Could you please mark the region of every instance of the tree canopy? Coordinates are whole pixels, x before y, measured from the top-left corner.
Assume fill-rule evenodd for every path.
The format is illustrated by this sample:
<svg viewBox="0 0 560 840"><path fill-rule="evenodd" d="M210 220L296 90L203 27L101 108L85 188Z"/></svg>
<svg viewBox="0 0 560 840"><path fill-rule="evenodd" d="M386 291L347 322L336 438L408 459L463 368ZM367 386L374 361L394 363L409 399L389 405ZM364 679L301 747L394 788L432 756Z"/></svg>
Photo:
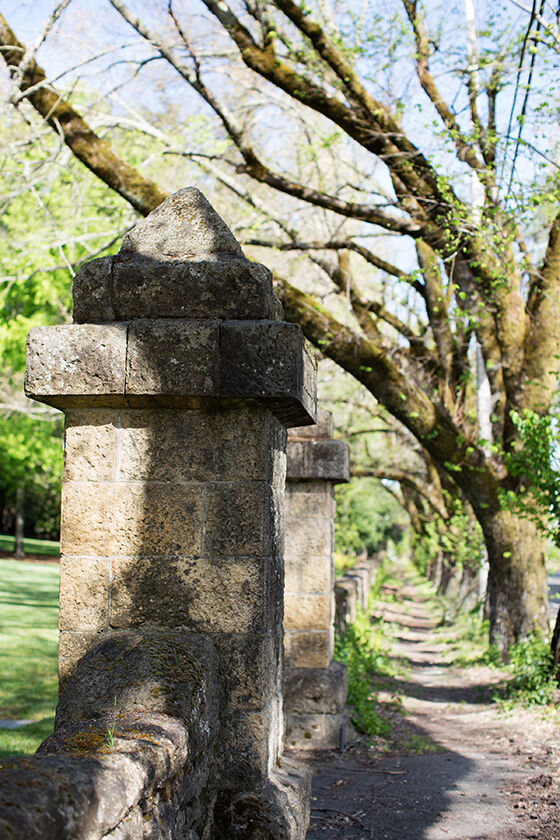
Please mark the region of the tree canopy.
<svg viewBox="0 0 560 840"><path fill-rule="evenodd" d="M212 183L218 208L233 196L227 219L249 252L273 266L287 318L298 321L316 347L360 381L427 451L437 468L470 502L484 534L490 565L491 637L505 650L514 640L548 624L543 541L532 522L503 507L500 499L519 484L507 459L520 440L512 412L548 413L555 387L560 323L560 230L557 137L558 100L555 85L560 57L554 48L557 23L544 2L518 14L514 3L422 3L412 0L358 4L280 0L192 0L152 5L111 0L97 5L98 19L88 36L90 52L78 60L70 48L67 66L49 70L49 43L68 44L79 15L79 0L62 0L37 36L25 45L0 16L0 48L11 78L10 100L22 113L32 106L75 156L140 214L147 214L173 188L172 161L181 158L197 165L201 187ZM129 154L126 135L151 137L151 156Z"/></svg>

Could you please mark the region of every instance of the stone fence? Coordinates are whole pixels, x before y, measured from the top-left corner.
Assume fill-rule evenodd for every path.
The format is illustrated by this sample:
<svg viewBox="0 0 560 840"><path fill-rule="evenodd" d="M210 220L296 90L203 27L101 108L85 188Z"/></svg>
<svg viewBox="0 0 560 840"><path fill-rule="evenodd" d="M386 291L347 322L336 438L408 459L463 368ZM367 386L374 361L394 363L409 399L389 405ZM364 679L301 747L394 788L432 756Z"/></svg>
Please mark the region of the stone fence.
<svg viewBox="0 0 560 840"><path fill-rule="evenodd" d="M345 710L347 688L345 667L333 659L334 629L334 483L348 482L350 475L348 446L342 441L332 439L334 421L329 413L319 409L317 425L289 429L287 449L285 563L286 575L284 625L285 663L284 680L284 704L286 719L286 744L300 749L338 748L344 740Z"/></svg>
<svg viewBox="0 0 560 840"><path fill-rule="evenodd" d="M74 281L74 324L33 329L28 338L26 392L32 397L60 408L65 414L65 464L62 495L59 678L60 689L54 732L34 755L0 763L0 839L22 840L304 840L309 818L309 775L284 749L284 693L287 745L337 748L344 728L345 669L333 660L333 620L344 630L358 601L366 599L372 565L364 562L333 584L333 484L349 478L348 449L333 438L331 415L316 410L316 365L298 326L284 322L268 269L247 260L227 226L197 190L185 189L170 197L126 236L119 254L84 264ZM284 502L285 484L287 517L284 578ZM288 480L286 485L286 451L288 427Z"/></svg>
<svg viewBox="0 0 560 840"><path fill-rule="evenodd" d="M73 325L32 329L28 342L26 386L27 394L65 412L65 467L62 496L59 671L61 688L54 732L33 757L4 762L0 771L0 836L13 840L91 838L202 840L303 840L308 822L309 782L307 773L283 755L282 708L283 510L286 428L316 422L315 364L298 326L284 322L267 268L248 261L227 226L197 190L184 189L169 198L125 237L119 254L87 263L75 278Z"/></svg>
<svg viewBox="0 0 560 840"><path fill-rule="evenodd" d="M369 591L375 582L376 575L383 556L379 554L371 558L367 558L357 564L334 582L335 616L334 624L340 635L344 634L350 624L356 620L357 607L367 611Z"/></svg>

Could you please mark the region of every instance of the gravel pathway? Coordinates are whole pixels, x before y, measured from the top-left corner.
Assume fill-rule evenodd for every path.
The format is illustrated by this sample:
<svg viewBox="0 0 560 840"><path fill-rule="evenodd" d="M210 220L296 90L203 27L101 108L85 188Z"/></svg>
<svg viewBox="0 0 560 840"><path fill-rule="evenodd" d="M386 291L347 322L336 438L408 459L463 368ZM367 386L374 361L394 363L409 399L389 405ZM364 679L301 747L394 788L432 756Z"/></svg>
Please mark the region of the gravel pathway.
<svg viewBox="0 0 560 840"><path fill-rule="evenodd" d="M392 603L378 603L394 637L393 653L408 663L405 676L394 679L389 690L402 692L404 713L392 713L393 729L388 743L378 739L373 747L360 738L344 752L305 757L314 771L312 817L306 840L505 840L560 840L560 729L534 711L524 710L505 716L488 699L501 672L487 668L458 669L445 662L446 649L430 607L411 583L404 580Z"/></svg>

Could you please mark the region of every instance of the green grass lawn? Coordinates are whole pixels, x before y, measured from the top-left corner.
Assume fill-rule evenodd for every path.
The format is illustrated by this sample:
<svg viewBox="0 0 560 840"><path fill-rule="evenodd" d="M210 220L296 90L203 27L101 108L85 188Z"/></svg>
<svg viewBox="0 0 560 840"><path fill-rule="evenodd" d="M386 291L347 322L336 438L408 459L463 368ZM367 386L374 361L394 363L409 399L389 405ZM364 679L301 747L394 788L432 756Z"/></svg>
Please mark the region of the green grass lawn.
<svg viewBox="0 0 560 840"><path fill-rule="evenodd" d="M23 544L24 552L31 554L54 556L59 556L60 552L60 544L56 541L50 541L31 538L24 538ZM15 552L15 537L10 535L0 535L0 550L8 552Z"/></svg>
<svg viewBox="0 0 560 840"><path fill-rule="evenodd" d="M21 562L0 558L0 719L31 719L34 723L17 730L0 730L0 757L33 752L42 740L52 731L57 695L58 595L59 570L57 565Z"/></svg>

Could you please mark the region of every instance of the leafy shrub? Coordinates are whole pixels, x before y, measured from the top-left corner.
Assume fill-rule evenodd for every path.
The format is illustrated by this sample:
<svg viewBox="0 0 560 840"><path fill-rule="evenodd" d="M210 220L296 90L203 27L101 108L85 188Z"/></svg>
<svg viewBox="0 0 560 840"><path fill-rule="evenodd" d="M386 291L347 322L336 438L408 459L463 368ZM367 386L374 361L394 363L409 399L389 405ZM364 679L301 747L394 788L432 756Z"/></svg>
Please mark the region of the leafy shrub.
<svg viewBox="0 0 560 840"><path fill-rule="evenodd" d="M335 659L346 664L348 681L348 702L352 709L352 722L358 731L371 736L388 735L391 725L375 711L375 694L372 688L372 680L382 674L388 674L392 672L389 658L384 641L382 621L372 625L367 613L358 608L355 622L350 625L342 637L337 637L335 641Z"/></svg>
<svg viewBox="0 0 560 840"><path fill-rule="evenodd" d="M348 687L348 702L353 711L351 716L352 722L359 732L369 735L387 735L391 726L375 711L375 696L372 691L371 680L378 672L377 665L383 660L383 654L364 642L363 633L356 627L357 623L349 627L344 635L335 645L335 658L347 665Z"/></svg>
<svg viewBox="0 0 560 840"><path fill-rule="evenodd" d="M549 645L541 634L535 634L527 640L518 642L510 648L508 669L512 672L513 678L501 686L494 699L507 709L520 704L524 706L545 705L552 703L558 686L552 671L552 655Z"/></svg>

